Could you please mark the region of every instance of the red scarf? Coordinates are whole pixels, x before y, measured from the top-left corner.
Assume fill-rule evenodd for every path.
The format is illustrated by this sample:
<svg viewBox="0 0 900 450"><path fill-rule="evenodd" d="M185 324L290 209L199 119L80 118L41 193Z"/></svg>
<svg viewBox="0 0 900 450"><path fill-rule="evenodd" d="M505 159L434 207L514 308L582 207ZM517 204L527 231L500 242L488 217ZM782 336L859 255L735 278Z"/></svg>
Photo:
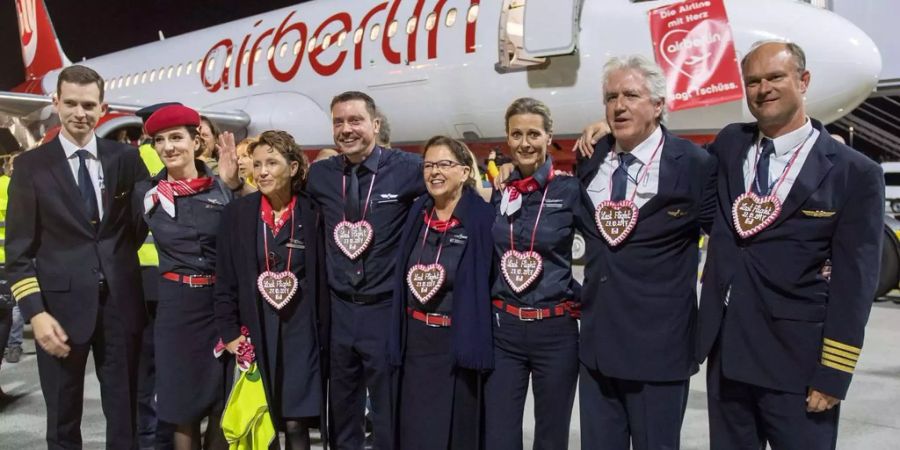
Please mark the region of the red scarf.
<svg viewBox="0 0 900 450"><path fill-rule="evenodd" d="M442 233L449 229L453 228L459 225L460 221L456 218L452 217L448 220L444 221L429 217L429 214L425 213L423 216L425 225L430 227L434 231Z"/></svg>
<svg viewBox="0 0 900 450"><path fill-rule="evenodd" d="M277 235L280 230L287 222L291 218L292 212L296 203L297 197L293 196L286 208L279 218L274 218L274 213L271 204L266 196L263 195L262 198L260 211L262 220L272 231L273 235Z"/></svg>
<svg viewBox="0 0 900 450"><path fill-rule="evenodd" d="M191 179L170 181L166 180L160 180L155 188L148 192L149 199L145 196L145 211L149 211L154 206L159 202L162 207L171 217L175 218L175 208L174 197L189 196L210 190L214 186L215 180L211 176Z"/></svg>
<svg viewBox="0 0 900 450"><path fill-rule="evenodd" d="M534 176L530 176L523 179L508 181L506 189L509 191L509 200L512 201L516 200L520 195L520 193L528 194L541 189L540 185L534 178ZM548 183L555 177L554 168L551 166L548 173L546 183Z"/></svg>

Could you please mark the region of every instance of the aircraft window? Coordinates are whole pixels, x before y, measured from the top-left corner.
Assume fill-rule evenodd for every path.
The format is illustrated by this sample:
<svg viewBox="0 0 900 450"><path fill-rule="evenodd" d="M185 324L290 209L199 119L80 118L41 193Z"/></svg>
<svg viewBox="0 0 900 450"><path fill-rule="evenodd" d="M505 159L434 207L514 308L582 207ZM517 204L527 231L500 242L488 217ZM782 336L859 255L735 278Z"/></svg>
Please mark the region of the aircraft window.
<svg viewBox="0 0 900 450"><path fill-rule="evenodd" d="M391 38L396 35L396 33L398 29L398 22L395 20L390 23L390 24L387 30L387 34L388 38Z"/></svg>
<svg viewBox="0 0 900 450"><path fill-rule="evenodd" d="M295 56L299 54L302 48L302 46L303 42L301 40L297 40L294 45L293 48L293 53Z"/></svg>
<svg viewBox="0 0 900 450"><path fill-rule="evenodd" d="M149 82L151 82L151 83L155 81L155 69L153 70L151 70L149 74Z"/></svg>
<svg viewBox="0 0 900 450"><path fill-rule="evenodd" d="M332 35L330 34L326 34L322 42L322 50L326 49L331 45L332 41Z"/></svg>
<svg viewBox="0 0 900 450"><path fill-rule="evenodd" d="M354 35L354 42L355 44L359 44L362 40L364 32L363 28L358 28Z"/></svg>
<svg viewBox="0 0 900 450"><path fill-rule="evenodd" d="M477 18L479 11L479 5L477 4L473 4L475 5L470 6L467 16L467 22L470 23L474 23L477 19Z"/></svg>
<svg viewBox="0 0 900 450"><path fill-rule="evenodd" d="M445 25L448 27L452 27L455 23L457 18L457 14L458 12L456 8L451 8L448 12L445 21Z"/></svg>
<svg viewBox="0 0 900 450"><path fill-rule="evenodd" d="M261 54L261 49L258 48L255 52L254 57L254 63L259 61Z"/></svg>
<svg viewBox="0 0 900 450"><path fill-rule="evenodd" d="M267 54L267 58L268 60L272 60L274 56L274 50L275 52L274 46L270 46L268 49Z"/></svg>
<svg viewBox="0 0 900 450"><path fill-rule="evenodd" d="M346 39L347 35L347 31L343 31L338 35L337 44L340 48L341 47Z"/></svg>
<svg viewBox="0 0 900 450"><path fill-rule="evenodd" d="M279 57L282 58L284 58L288 50L288 46L287 43L282 43L280 47L279 53Z"/></svg>
<svg viewBox="0 0 900 450"><path fill-rule="evenodd" d="M182 64L179 64L176 69L176 77L180 77L182 73L183 68Z"/></svg>
<svg viewBox="0 0 900 450"><path fill-rule="evenodd" d="M198 74L200 71L200 67L201 69L203 59L201 59L199 60L198 61L196 65Z"/></svg>
<svg viewBox="0 0 900 450"><path fill-rule="evenodd" d="M174 68L173 66L169 66L167 73L167 79L172 79L173 76Z"/></svg>
<svg viewBox="0 0 900 450"><path fill-rule="evenodd" d="M379 24L375 24L372 28L370 34L370 40L375 41L378 37L380 33L381 29L381 25Z"/></svg>
<svg viewBox="0 0 900 450"><path fill-rule="evenodd" d="M437 20L437 16L435 12L431 12L426 18L425 24L425 28L427 31L431 31L435 26Z"/></svg>
<svg viewBox="0 0 900 450"><path fill-rule="evenodd" d="M120 88L122 87L123 83L123 77L119 77L117 83L117 87Z"/></svg>
<svg viewBox="0 0 900 450"><path fill-rule="evenodd" d="M129 74L125 79L125 85L126 87L130 86L132 79L132 78Z"/></svg>
<svg viewBox="0 0 900 450"><path fill-rule="evenodd" d="M315 37L311 37L307 43L306 51L310 53L313 51L316 46L316 41Z"/></svg>
<svg viewBox="0 0 900 450"><path fill-rule="evenodd" d="M192 68L193 63L194 62L190 61L186 64L185 73L186 75L190 75Z"/></svg>
<svg viewBox="0 0 900 450"><path fill-rule="evenodd" d="M104 89L105 91L110 89L110 85L109 81L105 81L104 84Z"/></svg>
<svg viewBox="0 0 900 450"><path fill-rule="evenodd" d="M250 59L250 52L249 50L245 50L243 54L242 60L242 64L244 65L248 64L248 63Z"/></svg>
<svg viewBox="0 0 900 450"><path fill-rule="evenodd" d="M415 17L411 17L408 21L406 27L406 32L407 34L411 34L415 31L417 23L417 18Z"/></svg>
<svg viewBox="0 0 900 450"><path fill-rule="evenodd" d="M207 72L211 72L214 70L215 64L215 58L213 57L214 58L210 58L206 68Z"/></svg>
<svg viewBox="0 0 900 450"><path fill-rule="evenodd" d="M161 67L158 72L158 78L157 76L158 81L162 81L164 76L165 71L165 67Z"/></svg>
<svg viewBox="0 0 900 450"><path fill-rule="evenodd" d="M231 66L233 59L233 55L229 54L226 57L225 65L226 69L231 67Z"/></svg>
<svg viewBox="0 0 900 450"><path fill-rule="evenodd" d="M147 78L148 75L146 71L142 73L141 78L141 84L143 84L146 82Z"/></svg>

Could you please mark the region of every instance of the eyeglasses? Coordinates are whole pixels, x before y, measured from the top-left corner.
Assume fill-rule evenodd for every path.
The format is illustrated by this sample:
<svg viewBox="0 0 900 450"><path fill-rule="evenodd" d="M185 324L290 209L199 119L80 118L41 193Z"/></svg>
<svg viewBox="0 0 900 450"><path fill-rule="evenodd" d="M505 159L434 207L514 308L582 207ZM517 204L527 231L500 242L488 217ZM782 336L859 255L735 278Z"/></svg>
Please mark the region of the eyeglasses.
<svg viewBox="0 0 900 450"><path fill-rule="evenodd" d="M456 166L463 166L464 164L449 160L442 160L438 161L427 161L423 163L423 170L427 172L428 171L432 171L436 168L442 171L448 170Z"/></svg>

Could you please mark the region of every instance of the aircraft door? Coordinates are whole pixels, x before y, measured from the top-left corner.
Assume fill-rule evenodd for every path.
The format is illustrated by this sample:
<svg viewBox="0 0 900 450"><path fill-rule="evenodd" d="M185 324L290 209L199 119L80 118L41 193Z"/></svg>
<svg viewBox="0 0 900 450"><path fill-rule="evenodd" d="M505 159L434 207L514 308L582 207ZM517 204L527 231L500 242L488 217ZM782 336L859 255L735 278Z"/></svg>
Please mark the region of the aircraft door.
<svg viewBox="0 0 900 450"><path fill-rule="evenodd" d="M504 69L521 68L544 63L547 57L572 54L577 46L580 14L583 0L504 0L500 19L499 66Z"/></svg>

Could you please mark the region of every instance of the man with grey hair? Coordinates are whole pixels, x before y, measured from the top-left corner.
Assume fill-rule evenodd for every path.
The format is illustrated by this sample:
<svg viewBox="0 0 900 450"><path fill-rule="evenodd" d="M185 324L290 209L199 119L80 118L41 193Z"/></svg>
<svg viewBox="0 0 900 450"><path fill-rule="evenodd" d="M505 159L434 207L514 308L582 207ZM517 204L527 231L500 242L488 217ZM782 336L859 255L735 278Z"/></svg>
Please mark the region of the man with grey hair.
<svg viewBox="0 0 900 450"><path fill-rule="evenodd" d="M708 358L707 380L711 449L759 449L768 445L774 449L835 449L840 402L845 396L862 347L864 331L877 282L883 225L884 183L881 167L861 154L831 138L821 123L807 117L803 103L810 80L802 48L792 43L769 41L755 44L741 62L748 106L757 122L732 124L722 130L709 149L719 160L717 204L704 275L698 320L697 361Z"/></svg>
<svg viewBox="0 0 900 450"><path fill-rule="evenodd" d="M614 57L603 68L603 99L611 134L597 141L592 156L578 165L577 174L595 206L595 218L599 234L588 233L580 344L580 394L582 449L641 450L678 448L691 375L698 370L693 354L699 236L702 229L711 227L715 197L715 158L692 143L673 135L661 124L665 116L665 79L660 67L642 56Z"/></svg>

